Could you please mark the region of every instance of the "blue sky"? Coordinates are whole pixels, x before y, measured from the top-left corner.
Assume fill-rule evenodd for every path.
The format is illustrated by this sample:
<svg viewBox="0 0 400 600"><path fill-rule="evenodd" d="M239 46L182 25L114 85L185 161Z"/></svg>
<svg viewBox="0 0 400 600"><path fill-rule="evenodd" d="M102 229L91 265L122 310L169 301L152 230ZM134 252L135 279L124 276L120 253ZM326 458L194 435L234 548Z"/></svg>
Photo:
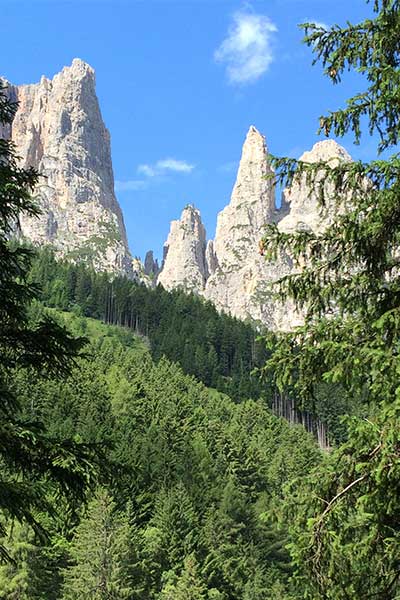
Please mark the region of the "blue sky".
<svg viewBox="0 0 400 600"><path fill-rule="evenodd" d="M210 239L214 235L217 213L228 203L245 135L250 125L255 125L266 137L269 148L274 154L298 156L317 142L318 117L330 109L336 109L349 95L358 91L359 81L348 75L341 86L331 86L318 65L313 67L311 51L301 43L302 33L296 25L308 19L328 25L360 20L372 12L364 0L271 0L244 2L225 0L2 0L0 28L2 44L0 73L15 84L37 82L43 73L50 78L76 56L85 60L96 69L97 89L104 120L111 133L114 173L117 184L117 196L123 209L131 251L142 258L150 247L159 256L168 233L170 220L178 217L185 204L193 202L200 210ZM349 138L343 143L355 158L370 158L373 146L367 137L361 147L353 147Z"/></svg>

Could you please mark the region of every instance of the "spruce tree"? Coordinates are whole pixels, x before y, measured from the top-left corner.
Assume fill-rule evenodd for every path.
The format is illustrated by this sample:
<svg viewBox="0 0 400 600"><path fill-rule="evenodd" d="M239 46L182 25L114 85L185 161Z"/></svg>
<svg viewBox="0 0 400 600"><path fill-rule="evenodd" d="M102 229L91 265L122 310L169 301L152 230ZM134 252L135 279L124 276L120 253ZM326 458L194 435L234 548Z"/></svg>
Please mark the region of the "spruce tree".
<svg viewBox="0 0 400 600"><path fill-rule="evenodd" d="M272 354L264 370L273 374L280 389L294 388L301 406L313 409L317 386L322 382L341 386L355 402L367 401L369 416L366 421L353 420L349 426L349 441L326 461L326 467L295 489L288 513L292 531L292 551L307 598L331 600L370 598L387 599L398 597L400 572L398 560L400 545L400 462L399 445L400 390L399 381L400 290L399 261L400 233L400 155L397 151L400 133L400 2L396 0L375 0L371 5L372 16L361 23L327 28L305 23L306 40L333 84L339 84L346 70L355 70L366 87L348 100L346 106L321 117L319 126L324 134L339 136L351 132L360 144L364 128L376 139L378 159L365 163L358 161L333 165L322 162L311 164L284 158L274 160L279 180L287 184L297 178L305 178L318 194L322 216L328 203L334 203L336 217L321 234L302 230L288 235L271 226L263 240L263 249L268 259L287 250L302 269L296 274L283 278L278 285L278 295L284 299L291 298L305 314L305 324L291 332L269 336L268 343Z"/></svg>
<svg viewBox="0 0 400 600"><path fill-rule="evenodd" d="M205 600L209 598L206 587L199 574L199 566L193 553L185 558L183 569L175 584L167 584L160 594L160 600Z"/></svg>
<svg viewBox="0 0 400 600"><path fill-rule="evenodd" d="M4 535L3 516L27 521L40 534L44 533L36 514L37 509L48 510L50 486L56 485L59 493L66 493L71 500L83 500L86 485L91 479L94 472L90 462L91 454L90 450L71 441L50 439L40 423L26 422L21 413L19 400L14 383L15 375L18 370L25 370L34 378L65 375L73 364L83 344L83 340L75 339L65 330L46 315L32 323L29 312L32 301L38 297L39 291L28 278L34 251L12 240L18 228L18 220L22 215L36 217L39 211L31 195L39 179L39 175L32 169L24 169L19 166L14 145L9 139L0 138L0 441L1 480L0 485L0 535ZM0 124L6 132L11 125L17 106L9 100L2 85L0 85ZM0 558L7 558L6 548L0 544Z"/></svg>
<svg viewBox="0 0 400 600"><path fill-rule="evenodd" d="M115 504L106 490L100 489L89 506L88 515L80 522L70 548L70 559L71 565L65 572L65 576L63 596L64 600L121 600L131 597L132 589L130 571L130 529L128 516L117 514Z"/></svg>

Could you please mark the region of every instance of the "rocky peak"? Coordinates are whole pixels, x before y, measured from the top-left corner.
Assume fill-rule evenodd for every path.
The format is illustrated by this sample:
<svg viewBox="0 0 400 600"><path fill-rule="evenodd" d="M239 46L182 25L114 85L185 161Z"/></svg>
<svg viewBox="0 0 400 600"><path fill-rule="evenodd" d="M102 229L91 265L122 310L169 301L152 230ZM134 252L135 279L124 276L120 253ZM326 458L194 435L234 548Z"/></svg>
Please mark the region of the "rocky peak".
<svg viewBox="0 0 400 600"><path fill-rule="evenodd" d="M248 205L252 203L262 204L266 213L274 210L275 206L274 202L271 202L271 181L265 178L272 172L268 159L268 151L265 138L254 126L250 126L244 143L242 149L242 153L235 185L231 197L230 206L240 207L244 199Z"/></svg>
<svg viewBox="0 0 400 600"><path fill-rule="evenodd" d="M94 70L82 60L74 59L71 66L65 67L50 80L45 77L37 84L10 87L9 92L19 105L9 134L15 143L23 166L34 166L42 176L36 191L42 213L38 219L23 217L20 224L21 234L37 244L51 244L62 255L85 259L99 268L132 274L132 259L129 252L122 214L114 193L114 182L111 158L109 134L103 122L96 94Z"/></svg>
<svg viewBox="0 0 400 600"><path fill-rule="evenodd" d="M218 215L214 250L218 264L222 268L229 265L236 265L240 260L244 260L250 255L257 250L260 232L265 224L271 220L275 210L275 200L272 180L269 178L273 173L268 160L268 153L265 138L259 133L255 127L251 126L248 132L243 146L241 159L236 180L229 205Z"/></svg>
<svg viewBox="0 0 400 600"><path fill-rule="evenodd" d="M160 270L159 266L158 261L157 259L154 259L154 255L152 250L149 250L146 254L144 264L144 270L145 274L151 278L156 278Z"/></svg>
<svg viewBox="0 0 400 600"><path fill-rule="evenodd" d="M262 236L264 226L273 219L276 211L274 188L272 177L273 172L269 162L265 138L252 125L248 132L243 146L241 159L230 203L218 215L216 235L212 249L213 268L210 273L205 292L206 297L213 301L218 307L238 317L265 321L264 300L259 285L264 285L265 273L265 264L259 253L259 242Z"/></svg>
<svg viewBox="0 0 400 600"><path fill-rule="evenodd" d="M284 201L288 208L288 213L278 224L279 230L287 232L302 229L318 232L330 223L336 212L335 207L333 186L328 182L324 182L325 200L325 207L321 208L318 202L318 187L311 186L307 183L305 173L299 179L295 179L290 188L283 191ZM311 151L307 151L300 157L299 161L310 163L325 162L333 167L341 161L349 162L351 158L347 151L334 140L325 140L315 144ZM318 175L316 181L318 182Z"/></svg>
<svg viewBox="0 0 400 600"><path fill-rule="evenodd" d="M205 260L206 238L206 232L201 220L200 212L192 205L187 205L184 209L180 219L171 222L170 232L167 241L164 245L164 258L162 268L157 281L167 289L179 287L188 291L193 291L197 293L203 290L207 276L207 269Z"/></svg>
<svg viewBox="0 0 400 600"><path fill-rule="evenodd" d="M312 149L303 153L299 160L305 162L311 163L320 162L328 162L340 160L346 161L350 161L351 157L345 149L334 140L328 139L315 143Z"/></svg>
<svg viewBox="0 0 400 600"><path fill-rule="evenodd" d="M185 207L180 220L172 222L169 236L164 248L164 265L158 280L167 289L179 287L202 294L213 302L217 308L243 319L247 318L274 329L288 329L302 322L302 316L296 312L292 303L279 304L273 296L272 283L295 270L290 256L281 254L274 263L267 263L259 251L259 242L264 233L264 225L276 221L283 232L304 228L319 232L328 223L335 213L335 204L329 202L330 187L328 183L325 191L328 200L326 209L322 215L315 190L310 188L303 176L283 192L283 204L280 210L276 210L272 168L269 163L267 146L264 138L254 127L250 127L243 146L240 164L230 203L218 214L216 239L205 244L205 232L201 222L199 212L192 206ZM333 140L316 143L311 151L304 153L300 160L307 162L327 162L352 160L349 154Z"/></svg>

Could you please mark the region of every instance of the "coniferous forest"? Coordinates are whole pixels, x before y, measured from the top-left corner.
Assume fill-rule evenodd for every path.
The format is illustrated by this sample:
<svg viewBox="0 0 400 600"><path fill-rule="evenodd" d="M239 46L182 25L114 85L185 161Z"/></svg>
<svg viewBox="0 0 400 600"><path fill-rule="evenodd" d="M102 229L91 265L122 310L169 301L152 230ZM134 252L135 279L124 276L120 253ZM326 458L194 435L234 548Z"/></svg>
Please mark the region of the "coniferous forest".
<svg viewBox="0 0 400 600"><path fill-rule="evenodd" d="M400 543L399 312L400 282L398 273L400 172L399 147L400 3L396 0L375 0L371 20L342 27L305 24L305 40L333 84L339 84L345 69L357 71L367 87L342 108L320 118L321 131L327 135L353 134L357 143L366 128L377 142L378 159L368 163L304 163L285 158L273 158L277 179L284 185L303 175L317 188L323 209L327 182L335 190L336 217L323 232L296 231L285 235L271 224L260 245L267 261L281 251L289 252L302 269L277 283L277 295L294 301L304 314L304 324L291 332L259 332L231 317L218 314L212 305L180 291L150 289L123 278L95 272L90 266L56 259L51 250L37 250L14 241L15 224L22 215L35 215L39 210L32 196L39 174L20 167L11 141L0 139L0 598L15 600L301 600L397 600L400 596ZM277 396L290 399L300 413L325 419L331 430L331 448L323 452L306 428L273 414ZM0 123L9 125L17 108L0 89Z"/></svg>
<svg viewBox="0 0 400 600"><path fill-rule="evenodd" d="M257 334L251 325L223 314L219 314L211 302L205 302L195 295L189 295L179 290L168 292L160 285L153 289L131 281L124 277L117 277L104 273L99 273L84 264L73 264L67 261L56 261L51 248L38 253L31 269L31 280L40 286L40 299L47 306L102 320L103 322L128 328L148 341L153 359L157 361L163 356L180 364L184 372L193 375L205 384L228 394L234 399L257 397L268 392L259 377L251 375L254 369L263 365L267 355L264 342L257 341Z"/></svg>

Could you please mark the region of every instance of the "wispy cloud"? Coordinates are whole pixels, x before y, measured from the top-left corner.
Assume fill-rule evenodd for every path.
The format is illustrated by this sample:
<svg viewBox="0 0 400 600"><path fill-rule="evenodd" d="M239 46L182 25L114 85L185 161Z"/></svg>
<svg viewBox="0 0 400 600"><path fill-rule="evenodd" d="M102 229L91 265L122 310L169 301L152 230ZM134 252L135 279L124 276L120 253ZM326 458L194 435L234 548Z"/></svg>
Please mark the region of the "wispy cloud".
<svg viewBox="0 0 400 600"><path fill-rule="evenodd" d="M182 160L178 160L174 158L167 158L158 161L154 164L142 164L138 166L137 171L143 175L147 177L154 177L166 174L168 172L186 173L190 173L195 167L194 165Z"/></svg>
<svg viewBox="0 0 400 600"><path fill-rule="evenodd" d="M125 180L127 181L120 180L116 180L115 183L115 190L116 192L129 191L136 191L144 189L147 185L147 182L143 180Z"/></svg>
<svg viewBox="0 0 400 600"><path fill-rule="evenodd" d="M139 165L137 169L138 173L139 173L147 177L153 177L157 175L155 168L151 166L146 164L141 164L143 165Z"/></svg>
<svg viewBox="0 0 400 600"><path fill-rule="evenodd" d="M214 54L214 59L218 62L226 65L229 82L233 84L248 84L257 81L268 69L274 58L272 46L273 36L277 31L277 27L267 16L246 11L238 11L233 16L233 21L229 27L228 34Z"/></svg>

